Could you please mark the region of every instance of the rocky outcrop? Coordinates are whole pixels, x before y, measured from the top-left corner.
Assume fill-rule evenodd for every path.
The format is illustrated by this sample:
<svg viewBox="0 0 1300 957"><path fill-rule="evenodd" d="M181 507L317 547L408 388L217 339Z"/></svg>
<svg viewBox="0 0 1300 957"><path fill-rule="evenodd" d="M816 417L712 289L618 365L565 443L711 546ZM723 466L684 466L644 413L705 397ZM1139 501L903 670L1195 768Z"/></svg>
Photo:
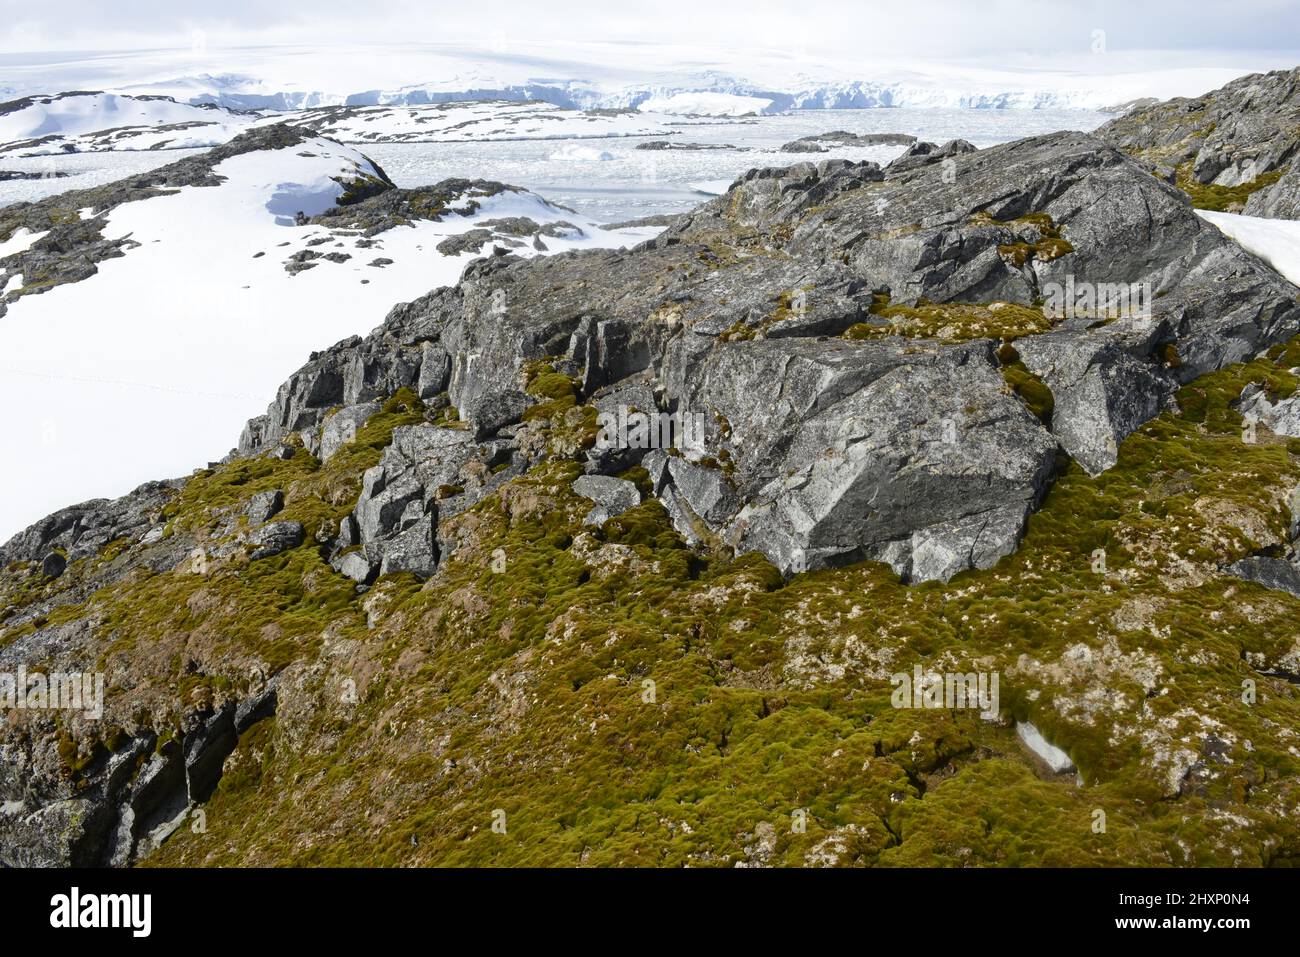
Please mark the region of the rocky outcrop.
<svg viewBox="0 0 1300 957"><path fill-rule="evenodd" d="M1274 434L1293 438L1300 438L1300 396L1293 395L1289 397L1272 401L1267 391L1259 384L1253 383L1243 390L1237 404L1240 412L1247 423L1261 423Z"/></svg>
<svg viewBox="0 0 1300 957"><path fill-rule="evenodd" d="M79 783L45 765L40 753L10 744L0 750L0 865L21 867L44 866L98 867L130 865L151 853L211 796L222 776L224 763L246 730L275 713L277 697L275 678L242 700L229 700L213 711L193 715L189 729L167 739L151 734L116 743L113 751L96 758Z"/></svg>
<svg viewBox="0 0 1300 957"><path fill-rule="evenodd" d="M601 525L610 518L623 513L639 504L642 497L633 482L608 476L592 475L583 475L575 481L573 487L576 493L591 500L594 504L591 510L584 518L584 524Z"/></svg>
<svg viewBox="0 0 1300 957"><path fill-rule="evenodd" d="M356 515L369 566L429 571L437 486L454 486L475 442L499 441L501 461L520 454L514 436L503 434L531 405L523 391L527 364L554 357L586 396L627 394L603 407L610 414L630 403L653 415L683 415L701 425L702 444L665 469L656 492L689 540L711 537L741 551L760 551L787 572L872 558L915 580L949 577L965 568L987 567L1015 548L1024 522L1050 482L1058 447L1095 474L1114 464L1118 441L1155 415L1182 382L1250 356L1300 330L1295 288L1194 214L1181 194L1117 150L1083 134L1054 134L977 152L968 143L916 144L889 167L836 161L749 172L724 196L702 206L638 251L563 255L534 262L501 255L472 263L458 284L396 309L376 333L323 351L286 383L267 415L249 424L239 450L251 455L301 429L308 445L328 409L374 400L405 386L428 398L445 392L472 434L427 430L401 435L364 491ZM1086 305L1029 330L982 337L948 329L928 340L877 333L879 303L1042 303L1054 287L1104 286L1137 291L1119 317ZM1017 358L1055 397L1048 427L1007 388L999 339L1014 340ZM597 471L634 465L647 449L594 449L589 459ZM428 459L424 475L404 450L412 441Z"/></svg>
<svg viewBox="0 0 1300 957"><path fill-rule="evenodd" d="M821 134L806 136L785 144L780 148L783 153L824 153L833 148L860 148L880 146L901 146L910 147L917 143L917 138L909 134L885 133L857 134L841 130L837 130Z"/></svg>
<svg viewBox="0 0 1300 957"><path fill-rule="evenodd" d="M1246 214L1278 218L1296 218L1297 182L1294 164L1300 154L1300 68L1245 76L1200 97L1174 99L1143 106L1102 126L1096 135L1149 163L1169 179L1180 173L1195 185L1240 189L1240 198L1229 196Z"/></svg>

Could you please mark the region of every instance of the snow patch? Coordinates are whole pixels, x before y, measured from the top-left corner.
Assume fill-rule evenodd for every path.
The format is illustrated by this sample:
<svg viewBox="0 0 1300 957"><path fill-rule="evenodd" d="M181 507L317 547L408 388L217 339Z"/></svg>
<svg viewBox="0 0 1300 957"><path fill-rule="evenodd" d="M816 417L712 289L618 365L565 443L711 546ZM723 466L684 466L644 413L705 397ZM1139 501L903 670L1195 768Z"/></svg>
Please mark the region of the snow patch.
<svg viewBox="0 0 1300 957"><path fill-rule="evenodd" d="M20 227L12 233L9 239L0 243L0 259L20 253L25 252L44 237L48 235L48 231L34 232L25 227Z"/></svg>
<svg viewBox="0 0 1300 957"><path fill-rule="evenodd" d="M1035 726L1029 722L1018 722L1016 726L1017 735L1024 744L1054 772L1058 773L1074 770L1074 764L1066 752L1047 741Z"/></svg>
<svg viewBox="0 0 1300 957"><path fill-rule="evenodd" d="M1197 210L1197 214L1220 229L1223 233L1260 258L1291 282L1300 285L1300 221L1263 218L1215 211Z"/></svg>
<svg viewBox="0 0 1300 957"><path fill-rule="evenodd" d="M224 143L258 119L256 115L236 113L219 107L201 107L177 102L168 98L144 98L108 93L69 93L52 96L36 96L25 107L0 115L0 145L29 142L13 150L13 155L25 157L89 151L208 147Z"/></svg>
<svg viewBox="0 0 1300 957"><path fill-rule="evenodd" d="M733 180L709 180L703 181L693 182L689 184L689 188L694 191L709 196L718 196L723 195L728 192L732 184Z"/></svg>
<svg viewBox="0 0 1300 957"><path fill-rule="evenodd" d="M551 161L578 162L602 162L616 160L615 156L610 152L589 147L574 145L568 145L552 153L549 157Z"/></svg>

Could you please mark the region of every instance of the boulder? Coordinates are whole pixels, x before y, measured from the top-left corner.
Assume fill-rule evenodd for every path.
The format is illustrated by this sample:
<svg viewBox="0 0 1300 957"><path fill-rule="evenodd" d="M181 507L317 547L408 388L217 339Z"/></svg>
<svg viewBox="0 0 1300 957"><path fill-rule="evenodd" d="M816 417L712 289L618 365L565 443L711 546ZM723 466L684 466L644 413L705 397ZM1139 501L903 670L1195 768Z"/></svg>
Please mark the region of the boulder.
<svg viewBox="0 0 1300 957"><path fill-rule="evenodd" d="M640 503L640 494L633 482L612 477L597 475L583 475L574 481L573 486L575 493L596 503L584 518L584 524L600 525L610 518L631 509Z"/></svg>
<svg viewBox="0 0 1300 957"><path fill-rule="evenodd" d="M1237 406L1245 420L1261 423L1275 434L1300 439L1300 396L1293 396L1275 403L1270 401L1266 393L1256 383L1246 386L1241 395Z"/></svg>
<svg viewBox="0 0 1300 957"><path fill-rule="evenodd" d="M364 551L359 550L346 553L331 561L332 567L341 574L360 584L368 583L375 571L375 566L366 556Z"/></svg>
<svg viewBox="0 0 1300 957"><path fill-rule="evenodd" d="M1269 588L1285 591L1300 598L1300 569L1295 564L1279 558L1261 557L1247 557L1230 564L1226 570L1234 576L1261 584Z"/></svg>
<svg viewBox="0 0 1300 957"><path fill-rule="evenodd" d="M284 496L282 490L271 490L255 494L250 498L245 513L250 525L260 525L268 521L282 510L284 505Z"/></svg>
<svg viewBox="0 0 1300 957"><path fill-rule="evenodd" d="M403 531L384 545L380 574L388 574L405 571L426 579L436 570L438 561L438 550L436 542L436 522L433 514L426 514L417 519Z"/></svg>
<svg viewBox="0 0 1300 957"><path fill-rule="evenodd" d="M249 542L255 547L249 558L254 561L270 557L300 546L305 538L304 527L297 521L283 521L267 524L254 531L249 537Z"/></svg>
<svg viewBox="0 0 1300 957"><path fill-rule="evenodd" d="M344 407L325 420L321 429L319 456L322 462L328 461L341 448L354 440L357 432L381 408L378 402L367 402L357 405Z"/></svg>

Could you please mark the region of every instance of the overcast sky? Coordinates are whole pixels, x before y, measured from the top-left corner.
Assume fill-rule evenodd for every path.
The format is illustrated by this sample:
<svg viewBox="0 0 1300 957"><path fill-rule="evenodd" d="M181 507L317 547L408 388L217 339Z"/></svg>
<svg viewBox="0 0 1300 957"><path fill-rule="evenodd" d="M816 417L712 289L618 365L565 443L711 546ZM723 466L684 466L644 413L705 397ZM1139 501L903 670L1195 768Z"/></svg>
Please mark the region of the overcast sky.
<svg viewBox="0 0 1300 957"><path fill-rule="evenodd" d="M307 0L291 3L262 0L211 0L199 4L174 0L0 0L0 52L8 54L57 50L114 50L172 46L201 31L208 46L255 44L324 44L355 40L488 43L503 32L533 41L552 39L686 42L757 48L795 42L811 51L862 56L884 55L921 59L955 58L1016 63L1087 53L1096 30L1104 30L1107 46L1113 51L1164 50L1190 65L1203 65L1211 55L1246 62L1265 51L1277 54L1300 47L1300 4L1294 0L1072 0L838 0L803 0L775 3L752 0L645 0L489 0L480 4L434 0Z"/></svg>

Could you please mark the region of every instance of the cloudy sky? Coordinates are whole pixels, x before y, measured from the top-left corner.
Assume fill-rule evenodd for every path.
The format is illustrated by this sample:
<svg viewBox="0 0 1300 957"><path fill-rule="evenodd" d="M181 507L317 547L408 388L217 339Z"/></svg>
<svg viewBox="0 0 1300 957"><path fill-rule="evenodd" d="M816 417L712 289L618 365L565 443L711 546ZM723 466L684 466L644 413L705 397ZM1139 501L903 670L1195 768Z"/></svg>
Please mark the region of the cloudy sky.
<svg viewBox="0 0 1300 957"><path fill-rule="evenodd" d="M493 89L523 82L577 81L619 86L707 88L718 73L774 90L859 80L991 93L1006 90L1064 90L1117 104L1139 96L1198 95L1243 74L1300 65L1300 0L1233 0L1228 7L1195 0L714 0L494 0L474 4L441 0L212 0L202 3L172 0L0 0L0 99L74 89L99 89L189 97L217 87L269 94L291 91L333 96L432 84L449 89Z"/></svg>
<svg viewBox="0 0 1300 957"><path fill-rule="evenodd" d="M1197 3L1186 0L892 0L803 0L774 3L761 0L651 0L635 3L594 0L500 0L479 4L433 0L313 0L293 3L241 0L196 3L173 0L0 0L0 53L156 48L188 43L200 31L209 46L261 44L319 44L349 41L394 41L490 43L502 33L532 42L551 40L713 43L722 46L772 47L795 43L816 51L867 58L884 53L907 58L956 58L1025 63L1089 53L1100 29L1111 52L1164 51L1191 64L1283 56L1300 44L1300 4L1292 0L1236 0L1227 5L1204 2L1206 15L1196 14Z"/></svg>

